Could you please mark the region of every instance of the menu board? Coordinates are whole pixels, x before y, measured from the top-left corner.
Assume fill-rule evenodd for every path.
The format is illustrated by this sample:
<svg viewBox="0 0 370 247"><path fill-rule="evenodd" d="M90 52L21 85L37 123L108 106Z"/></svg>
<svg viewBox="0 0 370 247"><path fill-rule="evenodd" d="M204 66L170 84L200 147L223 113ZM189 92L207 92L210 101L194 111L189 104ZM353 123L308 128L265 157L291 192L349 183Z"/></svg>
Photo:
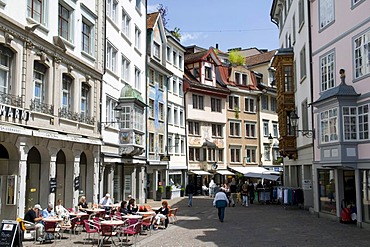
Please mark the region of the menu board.
<svg viewBox="0 0 370 247"><path fill-rule="evenodd" d="M9 220L3 220L1 225L0 234L0 246L5 246L9 247L18 246L22 246L21 240L20 238L21 234L19 232L19 226L17 221Z"/></svg>

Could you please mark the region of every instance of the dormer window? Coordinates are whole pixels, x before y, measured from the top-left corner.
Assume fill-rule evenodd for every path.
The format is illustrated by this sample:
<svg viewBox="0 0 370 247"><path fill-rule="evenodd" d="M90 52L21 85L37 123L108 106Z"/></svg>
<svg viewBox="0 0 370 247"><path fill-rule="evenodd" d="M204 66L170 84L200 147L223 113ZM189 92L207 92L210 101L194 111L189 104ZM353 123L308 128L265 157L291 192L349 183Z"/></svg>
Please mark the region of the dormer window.
<svg viewBox="0 0 370 247"><path fill-rule="evenodd" d="M205 70L205 79L210 80L212 80L212 68L211 67L207 67L206 65Z"/></svg>
<svg viewBox="0 0 370 247"><path fill-rule="evenodd" d="M158 43L154 42L153 47L153 56L156 58L160 59L160 45Z"/></svg>

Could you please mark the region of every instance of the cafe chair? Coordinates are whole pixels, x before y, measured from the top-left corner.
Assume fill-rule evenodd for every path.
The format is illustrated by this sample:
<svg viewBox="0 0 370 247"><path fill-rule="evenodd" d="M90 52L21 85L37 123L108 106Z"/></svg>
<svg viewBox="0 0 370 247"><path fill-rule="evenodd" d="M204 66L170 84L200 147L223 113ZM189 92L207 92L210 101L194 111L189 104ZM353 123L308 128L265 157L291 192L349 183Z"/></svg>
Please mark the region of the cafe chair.
<svg viewBox="0 0 370 247"><path fill-rule="evenodd" d="M64 226L64 227L68 228L64 230L69 230L70 236L70 240L72 240L72 236L75 235L77 226L77 223L80 219L77 217L73 217L75 218L71 218L70 223L70 225L68 226Z"/></svg>
<svg viewBox="0 0 370 247"><path fill-rule="evenodd" d="M123 228L122 230L124 235L126 235L126 244L128 240L128 235L132 235L136 247L137 237L141 232L142 224L141 220L136 223Z"/></svg>
<svg viewBox="0 0 370 247"><path fill-rule="evenodd" d="M58 226L58 222L50 221L44 221L44 237L43 241L46 242L44 241L50 240L50 241L52 240L47 238L51 235L52 237L53 235L54 245L55 247L56 243L56 234L59 234L60 227Z"/></svg>
<svg viewBox="0 0 370 247"><path fill-rule="evenodd" d="M26 231L24 231L24 239L26 240L28 239L32 239L34 242L35 245L36 241L36 230L35 223L34 223L27 221L23 220L23 221L25 225Z"/></svg>
<svg viewBox="0 0 370 247"><path fill-rule="evenodd" d="M116 236L118 232L114 231L114 226L110 225L106 225L102 224L101 227L101 234L102 240L101 238L100 244L99 246L103 245L104 241L106 241L110 239L113 244L115 245L114 241L112 237Z"/></svg>
<svg viewBox="0 0 370 247"><path fill-rule="evenodd" d="M152 226L151 228L153 217L155 216L151 215L145 215L143 219L141 221L143 228L145 227L146 229L150 231L150 236L152 233Z"/></svg>
<svg viewBox="0 0 370 247"><path fill-rule="evenodd" d="M84 222L84 221L89 219L89 215L84 215L80 217L76 222L75 228L74 230L75 232L77 230L78 235L79 234L78 232L81 231L82 232L85 227Z"/></svg>
<svg viewBox="0 0 370 247"><path fill-rule="evenodd" d="M176 224L177 222L177 214L178 208L172 208L174 209L170 209L171 215L167 218L169 218L169 223Z"/></svg>
<svg viewBox="0 0 370 247"><path fill-rule="evenodd" d="M93 234L95 240L95 234L98 233L99 235L99 230L94 224L94 223L87 220L84 220L84 224L87 237L88 238L84 238L84 245L86 244L85 241L86 240L91 240L92 245L93 243L93 239L91 238L90 237L91 234ZM98 239L98 246L99 244L99 237Z"/></svg>

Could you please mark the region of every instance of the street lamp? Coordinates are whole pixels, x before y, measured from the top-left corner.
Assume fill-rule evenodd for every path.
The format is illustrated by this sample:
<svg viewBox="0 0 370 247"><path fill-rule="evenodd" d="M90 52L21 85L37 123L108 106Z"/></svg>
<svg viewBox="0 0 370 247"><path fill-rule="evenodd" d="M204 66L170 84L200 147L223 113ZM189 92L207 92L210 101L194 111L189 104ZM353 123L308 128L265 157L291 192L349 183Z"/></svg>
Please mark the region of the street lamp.
<svg viewBox="0 0 370 247"><path fill-rule="evenodd" d="M273 138L270 132L268 139L270 146L273 144Z"/></svg>
<svg viewBox="0 0 370 247"><path fill-rule="evenodd" d="M298 133L301 132L303 136L305 136L309 138L311 137L315 138L315 134L314 130L299 130L298 127L298 122L299 118L295 111L292 111L290 114L290 118L292 126L294 130L297 134L296 134L298 137Z"/></svg>

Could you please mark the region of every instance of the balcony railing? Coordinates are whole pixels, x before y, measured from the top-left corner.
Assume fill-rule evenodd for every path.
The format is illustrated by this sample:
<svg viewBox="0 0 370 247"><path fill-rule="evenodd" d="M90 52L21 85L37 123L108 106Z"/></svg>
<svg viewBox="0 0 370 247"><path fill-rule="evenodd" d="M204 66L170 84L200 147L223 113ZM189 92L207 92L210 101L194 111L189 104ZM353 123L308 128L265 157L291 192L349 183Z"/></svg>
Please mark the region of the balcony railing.
<svg viewBox="0 0 370 247"><path fill-rule="evenodd" d="M14 106L17 107L22 107L22 98L19 96L9 94L5 93L0 93L0 103L1 103Z"/></svg>
<svg viewBox="0 0 370 247"><path fill-rule="evenodd" d="M58 113L59 117L83 123L87 124L92 125L95 123L95 118L93 117L88 116L84 113L79 113L70 111L65 108L59 108Z"/></svg>
<svg viewBox="0 0 370 247"><path fill-rule="evenodd" d="M40 102L37 100L35 100L31 99L31 103L30 108L33 112L34 111L46 114L53 115L54 115L54 105L50 105L42 102Z"/></svg>

